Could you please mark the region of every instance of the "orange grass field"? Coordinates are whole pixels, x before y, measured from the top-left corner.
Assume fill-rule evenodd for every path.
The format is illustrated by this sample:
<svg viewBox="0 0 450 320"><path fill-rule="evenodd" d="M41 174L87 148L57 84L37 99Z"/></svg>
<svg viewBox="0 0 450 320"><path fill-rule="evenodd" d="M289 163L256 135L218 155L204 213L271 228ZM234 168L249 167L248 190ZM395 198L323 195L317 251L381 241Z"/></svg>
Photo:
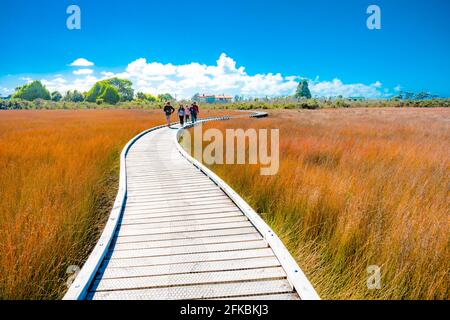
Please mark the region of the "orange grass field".
<svg viewBox="0 0 450 320"><path fill-rule="evenodd" d="M119 155L124 145L139 132L164 122L162 111L91 110L61 111L0 111L0 299L52 299L61 298L66 288L67 268L71 265L81 266L98 238L115 197L118 185ZM202 116L216 115L224 112L206 110Z"/></svg>
<svg viewBox="0 0 450 320"><path fill-rule="evenodd" d="M272 111L269 118L252 121L245 119L207 124L203 128L280 128L280 169L278 175L262 178L257 165L213 165L213 169L252 205L278 234L309 278L321 297L329 299L449 299L449 195L450 109L389 109L338 109L310 111ZM381 266L381 290L367 290L368 273L366 268L371 265Z"/></svg>
<svg viewBox="0 0 450 320"><path fill-rule="evenodd" d="M214 166L214 170L244 196L278 233L323 298L444 299L449 297L448 271L449 267L449 191L450 109L341 109L308 111L273 111L268 119L254 120L245 119L207 124L219 128L280 128L281 158L280 174L272 177L261 177L257 166ZM71 265L81 266L95 243L116 194L120 151L129 139L142 130L163 123L161 111L105 110L73 111L1 111L0 117L0 299L57 299L64 295L67 267ZM379 265L382 269L382 290L366 290L367 265ZM226 111L207 112L203 116L222 114Z"/></svg>

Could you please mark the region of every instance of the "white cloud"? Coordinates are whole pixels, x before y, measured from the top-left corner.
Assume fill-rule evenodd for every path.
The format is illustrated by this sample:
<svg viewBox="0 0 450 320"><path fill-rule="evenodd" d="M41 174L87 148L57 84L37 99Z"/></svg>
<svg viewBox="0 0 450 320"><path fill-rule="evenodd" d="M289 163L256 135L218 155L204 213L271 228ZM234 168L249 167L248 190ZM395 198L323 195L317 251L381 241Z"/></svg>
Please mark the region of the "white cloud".
<svg viewBox="0 0 450 320"><path fill-rule="evenodd" d="M398 85L393 89L397 92L400 92L402 89L403 88L399 85Z"/></svg>
<svg viewBox="0 0 450 320"><path fill-rule="evenodd" d="M28 83L30 83L34 80L30 77L21 77L20 79L27 82Z"/></svg>
<svg viewBox="0 0 450 320"><path fill-rule="evenodd" d="M382 84L378 81L371 85L367 85L359 83L353 84L345 84L339 79L335 79L331 81L310 82L310 89L312 94L316 96L323 97L332 97L341 95L344 97L350 97L363 96L367 98L381 98L384 94L379 90Z"/></svg>
<svg viewBox="0 0 450 320"><path fill-rule="evenodd" d="M63 92L70 90L88 91L95 82L106 78L117 77L132 80L135 91L142 91L148 93L156 94L168 92L175 95L179 98L189 98L196 93L239 95L252 97L292 95L299 83L297 81L303 77L296 75L283 75L279 73L264 73L249 75L243 66L238 66L235 60L222 53L214 65L208 65L195 62L181 65L165 64L154 61L149 62L144 58L140 58L128 64L124 71L116 73L106 70L102 70L100 78L94 77L92 69L80 69L73 72L76 76L86 76L84 77L55 77L51 80L42 80L51 89ZM317 77L309 80L312 96L325 97L341 95L345 97L354 96L364 96L370 98L377 98L387 96L380 81L368 85L360 83L345 84L339 78L331 81L322 81ZM90 64L87 60L80 58L71 65Z"/></svg>
<svg viewBox="0 0 450 320"><path fill-rule="evenodd" d="M94 71L91 69L80 69L73 71L73 74L78 75L89 75L93 73Z"/></svg>
<svg viewBox="0 0 450 320"><path fill-rule="evenodd" d="M94 66L94 63L87 60L88 59L82 58L78 58L70 64L70 66L79 67L87 67Z"/></svg>
<svg viewBox="0 0 450 320"><path fill-rule="evenodd" d="M372 86L376 88L381 88L382 87L382 83L379 81L377 81L370 86Z"/></svg>
<svg viewBox="0 0 450 320"><path fill-rule="evenodd" d="M109 78L114 77L114 73L112 72L107 72L103 71L102 73L101 71L101 75L107 78Z"/></svg>
<svg viewBox="0 0 450 320"><path fill-rule="evenodd" d="M137 59L129 64L125 72L116 74L115 76L126 78L132 81L136 90L155 94L169 92L175 94L180 98L188 98L197 93L212 93L221 94L223 93L232 95L239 94L250 96L258 96L291 94L296 86L295 77L288 77L284 78L281 74L258 74L253 76L246 74L244 66L237 67L235 61L223 53L216 62L216 65L207 65L194 62L183 65L164 64L157 62L148 62L143 58Z"/></svg>
<svg viewBox="0 0 450 320"><path fill-rule="evenodd" d="M70 81L59 77L50 80L42 79L41 82L46 86L49 91L58 91L63 94L70 90L77 90L81 92L85 92L89 90L96 82L100 80L94 76L88 75L81 78L77 78Z"/></svg>

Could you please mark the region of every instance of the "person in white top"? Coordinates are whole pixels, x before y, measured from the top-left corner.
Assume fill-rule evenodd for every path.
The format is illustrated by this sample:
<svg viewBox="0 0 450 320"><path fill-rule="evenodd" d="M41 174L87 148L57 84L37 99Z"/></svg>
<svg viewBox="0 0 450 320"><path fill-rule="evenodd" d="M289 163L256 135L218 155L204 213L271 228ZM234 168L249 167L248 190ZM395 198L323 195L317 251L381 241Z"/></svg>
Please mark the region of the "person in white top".
<svg viewBox="0 0 450 320"><path fill-rule="evenodd" d="M187 105L185 109L185 123L187 124L189 122L190 116L190 109L188 105Z"/></svg>

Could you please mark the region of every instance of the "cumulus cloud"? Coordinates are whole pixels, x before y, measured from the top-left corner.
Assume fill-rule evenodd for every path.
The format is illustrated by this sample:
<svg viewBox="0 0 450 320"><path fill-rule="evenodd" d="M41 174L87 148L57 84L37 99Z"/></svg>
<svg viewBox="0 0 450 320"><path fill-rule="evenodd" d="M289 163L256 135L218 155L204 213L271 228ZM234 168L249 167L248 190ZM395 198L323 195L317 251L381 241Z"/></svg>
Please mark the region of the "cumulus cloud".
<svg viewBox="0 0 450 320"><path fill-rule="evenodd" d="M88 59L82 58L78 58L70 64L70 66L77 67L89 67L94 66L94 63L87 60Z"/></svg>
<svg viewBox="0 0 450 320"><path fill-rule="evenodd" d="M383 93L379 90L383 85L378 81L371 85L367 85L359 83L353 84L347 84L343 83L340 79L335 79L331 81L310 81L310 88L312 95L322 97L333 97L337 96L350 97L362 96L368 98L378 98L382 97Z"/></svg>
<svg viewBox="0 0 450 320"><path fill-rule="evenodd" d="M236 61L229 57L223 53L216 62L216 65L207 65L194 62L182 65L164 64L157 62L148 62L143 58L138 59L130 63L126 68L125 72L116 74L115 76L126 78L132 81L136 90L156 94L166 92L170 92L176 95L180 98L188 98L197 93L202 93L256 96L267 96L290 94L294 91L297 84L293 77L284 77L280 74L264 74L248 75L243 66L237 67Z"/></svg>
<svg viewBox="0 0 450 320"><path fill-rule="evenodd" d="M91 75L87 75L87 76L74 79L69 81L61 77L56 77L52 79L42 79L41 82L51 91L58 91L64 94L65 93L70 90L77 90L81 92L85 92L89 90L96 82L100 80L96 77Z"/></svg>
<svg viewBox="0 0 450 320"><path fill-rule="evenodd" d="M114 73L112 72L107 72L103 71L102 73L101 71L101 75L104 77L109 78L114 77Z"/></svg>
<svg viewBox="0 0 450 320"><path fill-rule="evenodd" d="M78 69L74 71L73 70L73 74L78 75L89 75L93 73L94 71L91 69Z"/></svg>
<svg viewBox="0 0 450 320"><path fill-rule="evenodd" d="M132 80L135 91L141 91L147 93L157 94L169 92L179 98L190 98L196 93L239 95L250 97L277 96L292 95L295 91L299 81L302 77L298 75L283 75L279 73L263 73L250 75L246 71L244 66L238 66L237 62L223 52L214 65L208 65L195 62L179 65L169 63L165 64L155 61L148 61L144 58L140 58L128 64L124 71L115 73L107 70L102 71L99 78L95 77L91 69L80 69L73 72L78 78L62 81L63 77L56 77L51 80L44 80L44 84L53 89L63 92L76 89L80 91L87 91L95 82L106 78L117 77ZM318 97L343 96L364 96L370 98L376 98L385 95L382 83L378 81L369 85L358 83L344 83L339 79L328 81L322 81L318 77L310 80L310 88L313 95ZM79 58L71 65L80 64L86 66L89 61Z"/></svg>
<svg viewBox="0 0 450 320"><path fill-rule="evenodd" d="M34 80L30 77L21 77L20 79L27 82L28 83L30 83Z"/></svg>

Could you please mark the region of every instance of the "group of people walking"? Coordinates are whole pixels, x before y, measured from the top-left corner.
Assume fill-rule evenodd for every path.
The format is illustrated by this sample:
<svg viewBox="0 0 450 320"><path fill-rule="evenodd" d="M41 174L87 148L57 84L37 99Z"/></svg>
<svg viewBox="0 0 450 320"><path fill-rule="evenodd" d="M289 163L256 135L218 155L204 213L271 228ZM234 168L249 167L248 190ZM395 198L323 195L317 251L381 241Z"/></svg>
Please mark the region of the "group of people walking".
<svg viewBox="0 0 450 320"><path fill-rule="evenodd" d="M179 119L180 125L183 126L189 122L189 119L193 125L196 121L197 123L197 119L199 112L199 108L196 102L193 102L190 106L188 105L184 106L180 104L178 109L177 112ZM167 102L167 103L164 108L164 112L166 116L167 126L170 127L170 122L171 116L175 111L176 110L172 107L170 102Z"/></svg>

